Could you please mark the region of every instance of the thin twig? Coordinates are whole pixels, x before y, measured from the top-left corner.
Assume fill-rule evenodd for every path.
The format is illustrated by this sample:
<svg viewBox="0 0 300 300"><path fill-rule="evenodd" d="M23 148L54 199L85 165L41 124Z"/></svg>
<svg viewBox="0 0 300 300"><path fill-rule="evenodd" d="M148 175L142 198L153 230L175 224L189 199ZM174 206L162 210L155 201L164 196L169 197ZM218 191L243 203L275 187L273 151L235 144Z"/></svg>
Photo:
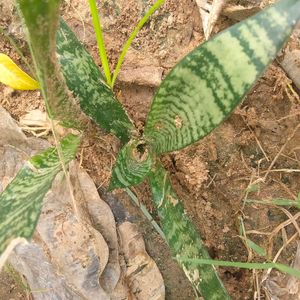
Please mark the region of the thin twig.
<svg viewBox="0 0 300 300"><path fill-rule="evenodd" d="M271 169L273 170L268 170L260 172L263 174L275 172L279 172L292 173L299 173L300 171L300 169Z"/></svg>
<svg viewBox="0 0 300 300"><path fill-rule="evenodd" d="M214 174L214 175L211 179L209 183L205 186L205 188L209 188L210 186L214 181L217 175L218 174Z"/></svg>
<svg viewBox="0 0 300 300"><path fill-rule="evenodd" d="M143 205L132 191L128 188L126 188L126 191L129 196L137 207L139 207L144 215L153 226L154 228L161 237L165 240L166 240L165 234L164 233L160 227L153 218L151 214L148 212L147 208Z"/></svg>
<svg viewBox="0 0 300 300"><path fill-rule="evenodd" d="M291 118L296 116L300 116L300 112L296 112L298 113L291 114L276 120L276 122L279 122L289 118Z"/></svg>
<svg viewBox="0 0 300 300"><path fill-rule="evenodd" d="M280 185L294 200L297 200L297 196L284 184L282 182L275 179L273 179L273 181Z"/></svg>
<svg viewBox="0 0 300 300"><path fill-rule="evenodd" d="M262 152L268 162L270 161L270 160L267 155L262 146L255 133L249 125L246 120L244 116L242 116L242 118L247 127L250 131L254 137L255 140L258 146Z"/></svg>
<svg viewBox="0 0 300 300"><path fill-rule="evenodd" d="M288 240L284 244L278 251L275 256L273 260L273 261L275 264L278 259L283 250L285 249L287 245L291 243L298 235L298 232L297 232ZM263 280L263 281L266 280L267 276L271 273L272 269L268 269L268 270L264 279Z"/></svg>
<svg viewBox="0 0 300 300"><path fill-rule="evenodd" d="M287 226L291 224L292 222L297 220L300 216L300 212L299 212L293 216L292 219L289 219L285 221L280 224L272 231L270 239L272 239L282 228Z"/></svg>
<svg viewBox="0 0 300 300"><path fill-rule="evenodd" d="M279 209L283 211L291 221L296 229L300 237L300 229L298 223L297 224L296 220L293 219L293 216L289 211L282 207L279 207Z"/></svg>
<svg viewBox="0 0 300 300"><path fill-rule="evenodd" d="M278 159L285 149L289 141L293 138L297 131L300 127L300 124L298 124L295 128L292 133L287 139L285 143L281 148L280 150L275 157L271 163L263 179L265 181L267 177L272 170L273 167Z"/></svg>

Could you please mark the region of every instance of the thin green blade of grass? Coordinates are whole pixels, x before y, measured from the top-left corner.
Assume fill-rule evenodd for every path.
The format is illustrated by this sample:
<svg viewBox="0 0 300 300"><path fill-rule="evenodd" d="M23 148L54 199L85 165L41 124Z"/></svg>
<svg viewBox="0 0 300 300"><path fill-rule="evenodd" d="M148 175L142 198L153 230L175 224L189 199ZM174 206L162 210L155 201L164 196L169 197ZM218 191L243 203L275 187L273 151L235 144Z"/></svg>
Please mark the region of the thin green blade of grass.
<svg viewBox="0 0 300 300"><path fill-rule="evenodd" d="M132 192L130 188L126 188L125 190L135 205L140 208L140 209L144 215L152 225L153 227L162 238L164 240L166 240L165 234L164 233L160 227L155 221L152 216L144 205L141 203L140 202L136 195Z"/></svg>
<svg viewBox="0 0 300 300"><path fill-rule="evenodd" d="M244 243L245 243L247 248L249 248L255 252L259 255L262 256L266 256L266 252L264 248L261 247L254 242L248 238L247 239L246 233L245 226L242 218L240 218L240 234L243 239Z"/></svg>
<svg viewBox="0 0 300 300"><path fill-rule="evenodd" d="M99 52L100 57L106 79L108 85L112 87L112 83L111 74L106 52L105 45L102 32L101 24L95 0L89 0L89 4L92 17L93 25L95 31L97 43L98 44Z"/></svg>
<svg viewBox="0 0 300 300"><path fill-rule="evenodd" d="M140 30L153 14L163 3L164 5L165 0L157 0L153 6L147 11L143 18L139 21L137 25L126 42L124 46L121 54L119 58L115 69L113 74L112 83L112 88L113 88L118 75L127 52L130 47L132 43L132 42Z"/></svg>
<svg viewBox="0 0 300 300"><path fill-rule="evenodd" d="M180 262L184 262L196 265L208 265L226 267L233 267L247 269L258 269L262 270L271 269L273 268L285 273L286 273L299 279L300 279L300 271L286 265L277 263L270 262L266 263L253 263L235 262L218 260L206 259L197 259L182 257L176 257L176 259Z"/></svg>
<svg viewBox="0 0 300 300"><path fill-rule="evenodd" d="M248 238L247 237L246 242L247 244L249 248L250 248L254 251L259 255L262 256L266 256L266 250L258 245Z"/></svg>
<svg viewBox="0 0 300 300"><path fill-rule="evenodd" d="M294 200L282 198L277 198L279 199L273 199L270 201L258 200L252 199L248 199L244 202L249 203L253 203L265 205L270 205L285 206L294 207L300 209L300 199Z"/></svg>

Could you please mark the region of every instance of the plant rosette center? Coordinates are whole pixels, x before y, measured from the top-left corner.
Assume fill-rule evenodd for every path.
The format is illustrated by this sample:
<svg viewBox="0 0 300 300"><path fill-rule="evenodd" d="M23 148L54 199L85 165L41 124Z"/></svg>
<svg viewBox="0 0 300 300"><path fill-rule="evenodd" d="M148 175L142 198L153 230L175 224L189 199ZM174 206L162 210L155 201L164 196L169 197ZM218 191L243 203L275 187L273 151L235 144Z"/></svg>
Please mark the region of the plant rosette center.
<svg viewBox="0 0 300 300"><path fill-rule="evenodd" d="M117 188L122 188L131 186L136 185L142 182L151 170L153 158L150 149L146 143L142 140L132 140L122 148L119 154L112 173L112 176L109 188L111 190Z"/></svg>

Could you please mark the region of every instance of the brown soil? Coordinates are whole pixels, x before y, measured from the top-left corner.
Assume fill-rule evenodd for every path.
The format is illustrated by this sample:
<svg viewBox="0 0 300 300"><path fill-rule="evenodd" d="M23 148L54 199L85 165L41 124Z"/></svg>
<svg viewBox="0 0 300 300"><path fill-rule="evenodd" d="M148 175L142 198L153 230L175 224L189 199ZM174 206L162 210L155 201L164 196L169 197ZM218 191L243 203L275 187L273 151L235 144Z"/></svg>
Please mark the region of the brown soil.
<svg viewBox="0 0 300 300"><path fill-rule="evenodd" d="M203 140L180 151L163 156L163 163L169 171L176 191L183 201L187 212L200 232L213 259L240 261L263 261L267 260L249 251L239 236L240 218L242 218L247 231L251 230L271 232L282 222L288 218L283 211L276 207L246 204L245 199L265 199L284 198L295 199L300 189L300 173L288 170L299 170L300 162L300 130L295 131L300 121L299 111L300 103L289 88L290 81L275 61L229 119ZM138 128L142 130L156 87L150 79L147 86L147 80L139 71L150 66L156 70L162 70L164 77L179 59L203 41L202 29L198 9L193 1L183 1L169 0L155 15L140 33L134 43L123 66L124 76L134 69L137 75L130 83L122 79L117 83L116 94L125 107ZM167 299L195 299L193 291L183 274L172 260L167 247L138 210L132 204L123 191L114 192L124 203L144 231L144 235L149 253L154 257L164 277L167 291ZM147 5L150 1L104 1L101 8L110 63L114 66L123 44ZM94 127L87 133L78 157L99 188L103 190L107 187L119 145L115 138ZM95 59L99 63L96 45L86 2L77 0L64 5L63 10L64 17L87 47ZM0 102L17 120L27 111L43 107L39 92L19 92L0 86ZM233 299L252 299L255 291L254 276L252 271L227 268L219 268L220 274ZM247 237L266 249L268 253L267 258L272 259L285 239L285 235L289 237L295 233L294 227L290 224L270 241L268 235L248 233ZM134 189L140 201L144 203L150 212L154 212L148 185L144 183ZM0 51L7 54L26 69L21 60L6 40L0 39ZM285 263L291 263L296 245L295 241L290 243L279 260ZM228 27L233 22L224 18L219 23L215 31ZM272 168L281 171L266 172L284 145L284 149ZM21 47L29 58L28 50L23 43ZM7 20L3 19L1 25L8 26ZM249 191L249 187L255 186L255 191ZM289 209L290 213L294 214L294 209ZM258 273L260 281L262 273Z"/></svg>
<svg viewBox="0 0 300 300"><path fill-rule="evenodd" d="M10 271L10 273L6 270L0 273L0 299L19 300L23 300L27 299L30 300L30 298L23 283L22 284L22 279L15 273Z"/></svg>

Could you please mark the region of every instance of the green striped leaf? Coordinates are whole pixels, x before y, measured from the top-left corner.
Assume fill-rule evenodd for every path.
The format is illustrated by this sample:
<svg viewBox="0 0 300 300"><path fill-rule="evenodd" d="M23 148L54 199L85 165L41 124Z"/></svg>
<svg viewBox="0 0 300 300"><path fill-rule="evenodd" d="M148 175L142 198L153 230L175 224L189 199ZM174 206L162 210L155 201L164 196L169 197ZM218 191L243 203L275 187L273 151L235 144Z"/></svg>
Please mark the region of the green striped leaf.
<svg viewBox="0 0 300 300"><path fill-rule="evenodd" d="M59 69L58 62L56 56L56 34L59 17L59 0L17 0L17 6L25 28L29 45L35 66L42 93L44 98L49 116L53 119L61 121L63 125L69 127L80 128L85 120L79 106L66 86L64 79Z"/></svg>
<svg viewBox="0 0 300 300"><path fill-rule="evenodd" d="M58 172L61 170L62 164L59 159L56 148L50 148L45 151L32 157L21 169L13 180L0 195L0 255L4 252L6 248L12 240L18 237L31 238L37 223L40 213L44 196L51 187L52 182ZM80 140L77 136L69 135L61 141L61 148L64 159L64 163L67 163L74 158Z"/></svg>
<svg viewBox="0 0 300 300"><path fill-rule="evenodd" d="M63 20L61 20L57 36L57 52L62 72L68 87L78 99L81 107L84 112L103 129L115 135L124 143L129 141L133 126L121 104L115 98L110 88L106 85L105 80L99 69L94 62L91 56L77 39L75 35Z"/></svg>
<svg viewBox="0 0 300 300"><path fill-rule="evenodd" d="M145 138L153 147L153 151L160 153L177 150L197 141L209 133L228 116L254 84L268 65L272 61L287 39L300 16L300 0L282 0L273 6L242 22L222 32L212 39L197 48L177 64L162 83L154 99L145 127Z"/></svg>
<svg viewBox="0 0 300 300"><path fill-rule="evenodd" d="M109 190L117 188L122 188L127 187L141 183L149 173L151 169L152 162L152 158L150 154L147 149L143 149L144 145L139 141L133 140L123 147L119 153L116 163L113 170Z"/></svg>
<svg viewBox="0 0 300 300"><path fill-rule="evenodd" d="M183 205L173 190L167 173L158 161L156 167L151 171L149 175L151 191L152 189L153 199L159 215L162 229L165 235L168 244L175 257L187 257L197 259L209 259L209 255L198 233L186 214ZM178 260L187 277L204 299L211 300L224 300L231 299L218 276L214 267L209 265L196 265L187 261Z"/></svg>

